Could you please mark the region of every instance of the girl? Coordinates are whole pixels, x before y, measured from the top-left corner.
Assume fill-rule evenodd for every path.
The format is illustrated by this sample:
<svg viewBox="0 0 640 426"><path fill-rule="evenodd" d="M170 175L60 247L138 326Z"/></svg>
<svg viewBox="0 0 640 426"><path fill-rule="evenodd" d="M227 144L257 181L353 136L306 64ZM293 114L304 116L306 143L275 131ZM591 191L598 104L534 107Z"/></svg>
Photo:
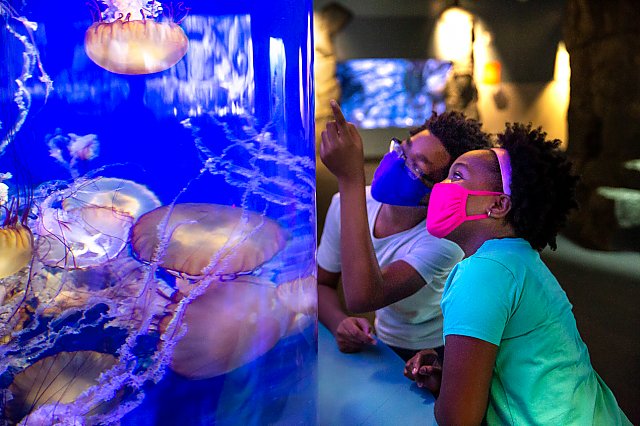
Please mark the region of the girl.
<svg viewBox="0 0 640 426"><path fill-rule="evenodd" d="M546 132L519 124L507 125L504 133L498 136L498 148L467 152L455 161L446 180L434 186L428 207L427 228L431 234L457 243L463 250L466 258L455 267L447 280L441 304L444 317L445 361L442 368L431 351L422 351L406 363L405 375L436 395L435 415L439 425L480 424L484 419L488 424L607 425L631 424L618 406L612 393L592 368L587 349L579 335L569 301L555 278L540 259L539 252L547 246L556 249L556 236L571 209L576 207L574 194L577 178L571 174L571 165L558 148L559 140L546 141Z"/></svg>

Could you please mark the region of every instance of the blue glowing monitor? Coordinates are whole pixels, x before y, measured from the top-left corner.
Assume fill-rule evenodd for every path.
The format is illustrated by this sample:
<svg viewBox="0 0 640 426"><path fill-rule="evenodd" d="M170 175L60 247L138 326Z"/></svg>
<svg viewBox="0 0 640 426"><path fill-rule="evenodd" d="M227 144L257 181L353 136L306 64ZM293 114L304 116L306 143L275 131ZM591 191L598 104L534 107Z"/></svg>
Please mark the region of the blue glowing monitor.
<svg viewBox="0 0 640 426"><path fill-rule="evenodd" d="M432 111L440 113L445 111L445 85L452 68L452 62L430 59L418 60L406 59L355 59L338 63L337 74L342 90L341 107L346 118L360 128L367 129L394 127L411 127L420 125L430 116Z"/></svg>

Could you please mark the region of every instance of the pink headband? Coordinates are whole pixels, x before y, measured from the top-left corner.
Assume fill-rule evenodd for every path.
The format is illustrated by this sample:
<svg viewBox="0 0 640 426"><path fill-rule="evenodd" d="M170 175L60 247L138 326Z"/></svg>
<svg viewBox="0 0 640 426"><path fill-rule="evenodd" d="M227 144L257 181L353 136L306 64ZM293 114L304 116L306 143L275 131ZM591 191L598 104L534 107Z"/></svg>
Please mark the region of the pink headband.
<svg viewBox="0 0 640 426"><path fill-rule="evenodd" d="M496 154L499 164L501 175L503 187L503 193L510 196L511 194L510 186L511 184L511 177L512 173L509 154L504 148L490 148Z"/></svg>

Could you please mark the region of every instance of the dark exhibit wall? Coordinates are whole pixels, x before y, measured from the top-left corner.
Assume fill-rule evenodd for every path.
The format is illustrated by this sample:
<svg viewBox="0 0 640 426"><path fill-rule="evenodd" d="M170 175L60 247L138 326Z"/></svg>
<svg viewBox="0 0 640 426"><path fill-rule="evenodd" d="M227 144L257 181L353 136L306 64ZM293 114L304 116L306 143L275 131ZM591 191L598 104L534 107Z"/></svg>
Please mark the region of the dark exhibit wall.
<svg viewBox="0 0 640 426"><path fill-rule="evenodd" d="M458 1L460 7L471 13L491 30L495 44L503 63L503 81L523 83L532 82L546 82L553 79L554 62L558 43L562 38L561 20L564 8L564 0L526 1L528 2L496 0L470 1ZM411 3L411 10L405 10L401 7L389 6L384 10L359 12L358 1L344 1L339 3L354 11L354 20L336 36L336 51L338 60L361 58L399 58L422 59L433 57L432 45L433 33L439 15L451 2L440 1L426 2L411 2L404 0L399 3ZM316 2L316 9L322 6L323 2Z"/></svg>
<svg viewBox="0 0 640 426"><path fill-rule="evenodd" d="M570 235L582 244L595 249L640 251L640 111L637 106L640 102L640 30L637 24L640 19L640 10L636 1L626 0L609 3L594 0L586 1L569 0L564 25L566 44L571 57L572 81L568 120L569 126L569 154L576 163L582 178L580 197L581 208L571 222Z"/></svg>

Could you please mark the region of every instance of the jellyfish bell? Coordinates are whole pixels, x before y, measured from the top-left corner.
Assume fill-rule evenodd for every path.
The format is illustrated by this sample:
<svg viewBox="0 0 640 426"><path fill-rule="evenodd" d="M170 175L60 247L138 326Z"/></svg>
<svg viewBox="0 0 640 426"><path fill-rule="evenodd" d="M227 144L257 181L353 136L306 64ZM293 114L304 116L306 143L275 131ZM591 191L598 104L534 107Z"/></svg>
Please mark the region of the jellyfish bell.
<svg viewBox="0 0 640 426"><path fill-rule="evenodd" d="M139 218L132 228L131 237L133 252L139 260L146 262L157 260L162 267L178 276L198 279L206 275L234 276L240 273L251 271L270 259L283 248L286 240L286 234L275 221L261 215L239 208L221 205L201 203L186 203L170 206L163 206L149 212Z"/></svg>
<svg viewBox="0 0 640 426"><path fill-rule="evenodd" d="M133 75L156 73L167 69L175 65L186 54L188 47L188 39L181 27L174 22L158 22L152 19L132 20L118 19L112 22L96 22L89 27L85 34L85 50L89 58L99 66L113 73Z"/></svg>
<svg viewBox="0 0 640 426"><path fill-rule="evenodd" d="M0 278L5 278L16 273L29 264L33 253L33 237L29 228L20 224L16 225L0 228Z"/></svg>
<svg viewBox="0 0 640 426"><path fill-rule="evenodd" d="M63 352L43 358L14 376L13 381L8 388L13 397L5 406L3 418L18 421L22 419L23 424L33 424L28 421L31 414L50 406L53 410L64 411L65 404L71 404L85 391L98 383L100 375L115 365L117 361L115 357L109 354L90 351L77 351L75 352ZM105 410L106 406L94 407L100 410Z"/></svg>
<svg viewBox="0 0 640 426"><path fill-rule="evenodd" d="M214 377L231 371L256 359L274 347L286 332L292 318L292 312L279 301L276 287L253 277L240 277L233 281L212 283L203 294L196 298L186 307L183 320L187 327L186 334L176 343L170 368L179 374L191 379L202 379Z"/></svg>
<svg viewBox="0 0 640 426"><path fill-rule="evenodd" d="M4 209L6 215L0 229L0 279L8 277L15 274L30 263L33 255L33 235L30 229L26 224L26 215L28 208L21 214L19 213L20 207L18 202L14 200L6 207L6 202L0 203L0 207Z"/></svg>
<svg viewBox="0 0 640 426"><path fill-rule="evenodd" d="M36 251L39 261L48 266L68 269L85 268L100 265L117 256L126 246L129 230L133 222L133 217L112 208L89 206L67 210L62 209L46 208L42 209L34 230L37 235Z"/></svg>
<svg viewBox="0 0 640 426"><path fill-rule="evenodd" d="M145 186L133 181L119 178L99 177L79 182L65 192L62 204L63 208L68 211L77 208L92 206L110 208L128 215L135 219L143 214L160 206L160 201L155 194Z"/></svg>

